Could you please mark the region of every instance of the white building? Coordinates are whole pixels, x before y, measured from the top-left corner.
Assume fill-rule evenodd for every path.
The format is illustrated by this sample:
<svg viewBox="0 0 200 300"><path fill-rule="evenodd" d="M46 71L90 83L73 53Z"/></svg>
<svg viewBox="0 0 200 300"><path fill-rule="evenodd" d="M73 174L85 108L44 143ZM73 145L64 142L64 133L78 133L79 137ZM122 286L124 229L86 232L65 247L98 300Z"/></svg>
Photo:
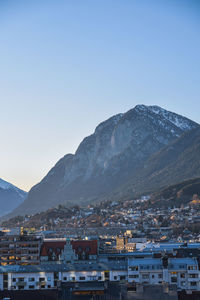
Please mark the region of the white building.
<svg viewBox="0 0 200 300"><path fill-rule="evenodd" d="M31 265L22 266L18 265L9 265L0 267L0 290L8 289L9 290L25 290L50 289L57 288L59 283L74 282L101 282L105 281L122 282L127 282L130 284L155 285L166 285L173 286L180 290L200 290L200 273L197 258L170 258L164 257L163 259L159 258L139 258L129 257L126 261L105 262L107 263L87 262L61 263L54 262L49 264Z"/></svg>

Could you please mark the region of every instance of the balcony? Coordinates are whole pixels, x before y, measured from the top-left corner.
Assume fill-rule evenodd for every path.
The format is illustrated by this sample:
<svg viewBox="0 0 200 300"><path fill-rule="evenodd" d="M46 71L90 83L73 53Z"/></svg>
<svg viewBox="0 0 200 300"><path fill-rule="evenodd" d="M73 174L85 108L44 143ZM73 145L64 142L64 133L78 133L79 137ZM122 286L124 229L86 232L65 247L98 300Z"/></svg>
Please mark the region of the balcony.
<svg viewBox="0 0 200 300"><path fill-rule="evenodd" d="M38 281L37 280L36 285L40 287L42 285L46 285L48 283L45 281Z"/></svg>
<svg viewBox="0 0 200 300"><path fill-rule="evenodd" d="M24 286L24 287L28 284L24 281L18 281L17 283L16 281L16 286Z"/></svg>
<svg viewBox="0 0 200 300"><path fill-rule="evenodd" d="M199 281L198 277L194 278L189 278L188 276L188 282L198 282Z"/></svg>

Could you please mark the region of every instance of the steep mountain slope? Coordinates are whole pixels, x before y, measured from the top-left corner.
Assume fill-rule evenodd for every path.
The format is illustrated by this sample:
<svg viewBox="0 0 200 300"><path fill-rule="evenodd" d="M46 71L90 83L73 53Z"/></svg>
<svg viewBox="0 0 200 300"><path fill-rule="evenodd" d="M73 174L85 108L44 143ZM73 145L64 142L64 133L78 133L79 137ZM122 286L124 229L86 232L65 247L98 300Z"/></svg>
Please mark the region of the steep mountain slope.
<svg viewBox="0 0 200 300"><path fill-rule="evenodd" d="M134 196L152 192L157 190L162 187L175 184L187 179L200 177L200 127L197 128L185 133L179 138L174 141L153 155L146 161L137 170L132 173L132 178L109 195L106 197L112 199L116 198L119 199L122 197L125 199L130 198Z"/></svg>
<svg viewBox="0 0 200 300"><path fill-rule="evenodd" d="M177 184L173 185L171 185L155 193L151 196L151 201L152 205L157 207L160 206L167 206L165 207L172 206L181 206L181 204L191 204L191 202L194 198L199 200L200 196L200 177L194 179L186 180ZM195 198L194 195L198 195ZM195 205L195 200L194 203Z"/></svg>
<svg viewBox="0 0 200 300"><path fill-rule="evenodd" d="M138 169L148 159L155 153L170 143L175 140L185 132L199 126L198 124L186 118L156 106L150 106L138 105L133 109L124 114L119 114L112 117L99 125L93 134L83 140L74 155L69 154L62 158L48 174L44 178L41 182L32 188L23 204L13 212L16 214L34 213L62 203L70 205L75 204L86 204L93 200L97 201L101 198L114 190L119 186L130 180L134 171Z"/></svg>
<svg viewBox="0 0 200 300"><path fill-rule="evenodd" d="M11 184L1 179L0 180L0 216L4 215L10 212L22 203L27 195L27 193Z"/></svg>

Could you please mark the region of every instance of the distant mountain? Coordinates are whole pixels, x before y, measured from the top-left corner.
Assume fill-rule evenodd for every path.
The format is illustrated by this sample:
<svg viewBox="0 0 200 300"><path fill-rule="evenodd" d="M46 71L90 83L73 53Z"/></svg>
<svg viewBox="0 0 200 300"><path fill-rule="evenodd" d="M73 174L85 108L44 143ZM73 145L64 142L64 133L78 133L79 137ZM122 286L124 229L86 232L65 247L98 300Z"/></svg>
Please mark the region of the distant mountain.
<svg viewBox="0 0 200 300"><path fill-rule="evenodd" d="M184 133L196 128L200 128L198 124L184 117L165 110L157 106L152 106L138 105L126 113L116 115L97 126L95 133L85 138L79 146L75 154L68 154L61 159L50 171L41 182L32 188L23 204L18 207L12 215L31 213L35 213L57 205L61 203L69 206L75 204L85 205L93 201L100 201L108 197L118 197L130 196L138 192L147 190L146 184L153 171L154 165L159 158L162 160L162 151L166 151L167 146L181 137ZM164 184L163 178L168 176L164 173L159 177L154 175L156 182L151 177L152 186L147 184L148 189L158 188ZM170 156L173 162L173 151L171 151ZM190 165L185 166L189 173ZM180 144L178 151L182 151ZM162 161L156 163L162 165ZM182 169L179 176L181 177ZM167 178L167 182L171 179ZM129 193L131 189L131 195Z"/></svg>
<svg viewBox="0 0 200 300"><path fill-rule="evenodd" d="M27 195L27 193L13 185L1 179L0 180L0 216L2 216L10 212L18 206L23 202Z"/></svg>

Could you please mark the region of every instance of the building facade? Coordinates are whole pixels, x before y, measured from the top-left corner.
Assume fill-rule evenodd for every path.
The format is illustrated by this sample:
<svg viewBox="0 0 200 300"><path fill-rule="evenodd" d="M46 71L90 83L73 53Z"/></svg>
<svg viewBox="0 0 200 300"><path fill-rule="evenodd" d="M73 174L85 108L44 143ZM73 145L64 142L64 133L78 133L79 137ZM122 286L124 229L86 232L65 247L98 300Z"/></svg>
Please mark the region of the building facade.
<svg viewBox="0 0 200 300"><path fill-rule="evenodd" d="M40 249L42 241L41 238L33 235L4 235L0 236L0 265L27 265L32 264L32 265L41 263L40 262Z"/></svg>

